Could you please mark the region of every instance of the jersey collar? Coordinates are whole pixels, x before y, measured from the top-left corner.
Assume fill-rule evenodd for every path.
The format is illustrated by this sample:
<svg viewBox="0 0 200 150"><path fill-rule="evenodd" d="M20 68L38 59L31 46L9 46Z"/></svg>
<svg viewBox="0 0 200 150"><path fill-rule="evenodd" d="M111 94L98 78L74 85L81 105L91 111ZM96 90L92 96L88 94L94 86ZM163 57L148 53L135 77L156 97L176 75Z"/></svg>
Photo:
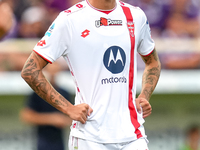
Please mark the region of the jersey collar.
<svg viewBox="0 0 200 150"><path fill-rule="evenodd" d="M86 0L86 1L91 8L98 11L103 12L103 13L108 14L116 9L117 5L117 1L116 4L116 5L113 9L109 10L106 10L98 9L94 7L90 4L88 0Z"/></svg>

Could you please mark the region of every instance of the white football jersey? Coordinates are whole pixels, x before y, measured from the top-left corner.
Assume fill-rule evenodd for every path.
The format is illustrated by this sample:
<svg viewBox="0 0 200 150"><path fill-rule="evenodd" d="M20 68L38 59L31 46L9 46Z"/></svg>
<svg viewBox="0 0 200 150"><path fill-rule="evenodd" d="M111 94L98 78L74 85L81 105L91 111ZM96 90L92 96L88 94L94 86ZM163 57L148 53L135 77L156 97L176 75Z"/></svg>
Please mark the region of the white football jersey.
<svg viewBox="0 0 200 150"><path fill-rule="evenodd" d="M141 137L146 137L143 125L144 121L142 115L137 112L135 105L137 73L137 65L136 56L137 52L143 55L148 55L154 50L154 42L151 38L149 25L146 17L144 13L141 9L122 2L117 1L116 7L110 11L105 11L99 10L91 6L87 0L85 0L60 13L48 30L43 38L37 44L34 48L35 52L51 63L58 59L61 56L65 58L69 67L77 88L76 91L75 104L88 103L93 110L92 114L88 118L85 124L75 121L73 121L71 128L71 135L77 137L101 143L115 143L131 141Z"/></svg>

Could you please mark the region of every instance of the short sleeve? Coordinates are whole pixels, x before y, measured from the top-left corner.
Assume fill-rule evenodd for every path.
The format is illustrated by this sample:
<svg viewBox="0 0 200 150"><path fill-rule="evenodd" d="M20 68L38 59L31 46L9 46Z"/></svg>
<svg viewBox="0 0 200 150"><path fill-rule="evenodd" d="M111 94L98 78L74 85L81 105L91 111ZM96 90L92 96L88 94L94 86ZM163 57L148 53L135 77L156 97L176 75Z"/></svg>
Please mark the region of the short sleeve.
<svg viewBox="0 0 200 150"><path fill-rule="evenodd" d="M139 44L137 48L138 48L138 52L142 55L144 56L149 54L154 50L155 46L154 40L152 39L151 34L150 26L145 14L143 13L142 25L141 27L139 40Z"/></svg>
<svg viewBox="0 0 200 150"><path fill-rule="evenodd" d="M34 50L34 51L49 62L51 63L55 61L60 57L67 54L67 48L70 41L70 36L68 31L67 20L67 16L64 14L66 13L61 12L51 25L41 40L35 45Z"/></svg>

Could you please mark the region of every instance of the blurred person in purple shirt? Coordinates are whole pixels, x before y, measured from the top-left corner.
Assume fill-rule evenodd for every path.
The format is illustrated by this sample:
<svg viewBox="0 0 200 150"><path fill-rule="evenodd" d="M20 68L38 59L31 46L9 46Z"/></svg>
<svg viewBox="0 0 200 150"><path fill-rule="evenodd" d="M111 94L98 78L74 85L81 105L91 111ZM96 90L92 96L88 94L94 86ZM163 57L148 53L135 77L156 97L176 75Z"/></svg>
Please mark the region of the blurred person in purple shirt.
<svg viewBox="0 0 200 150"><path fill-rule="evenodd" d="M43 2L47 11L48 16L47 14L46 19L48 26L53 22L60 12L67 9L76 3L80 2L81 1L83 0L43 0Z"/></svg>
<svg viewBox="0 0 200 150"><path fill-rule="evenodd" d="M163 33L163 37L184 38L195 38L200 37L200 23L199 19L200 9L199 5L196 4L197 1L193 0L172 0L171 3L169 15L166 22L166 27Z"/></svg>
<svg viewBox="0 0 200 150"><path fill-rule="evenodd" d="M52 22L53 22L60 12L65 10L72 6L74 4L81 1L82 0L29 0L32 1L23 11L20 17L18 34L18 37L23 38L41 38L45 33L45 32ZM22 0L17 0L20 1L24 1ZM33 16L31 15L34 14Z"/></svg>
<svg viewBox="0 0 200 150"><path fill-rule="evenodd" d="M9 38L13 38L16 37L16 28L17 24L15 16L13 12L12 1L4 0L0 0L0 15L1 13L0 18L0 40L4 40Z"/></svg>
<svg viewBox="0 0 200 150"><path fill-rule="evenodd" d="M151 27L152 37L157 37L161 35L162 29L163 31L165 27L165 23L167 18L169 14L170 6L169 0L124 0L124 1L129 3L133 5L134 6L139 7L144 11L147 16L149 23Z"/></svg>

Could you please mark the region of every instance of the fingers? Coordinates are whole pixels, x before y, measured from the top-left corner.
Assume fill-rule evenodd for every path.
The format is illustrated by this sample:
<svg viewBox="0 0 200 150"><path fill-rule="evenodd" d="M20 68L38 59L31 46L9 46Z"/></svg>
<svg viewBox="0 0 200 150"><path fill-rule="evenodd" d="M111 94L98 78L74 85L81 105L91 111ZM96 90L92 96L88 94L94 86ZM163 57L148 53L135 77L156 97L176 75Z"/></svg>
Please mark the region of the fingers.
<svg viewBox="0 0 200 150"><path fill-rule="evenodd" d="M85 124L87 120L87 117L89 106L90 105L84 104L83 103L82 110L80 113L81 113L80 116L79 120L77 121L79 121L83 124Z"/></svg>
<svg viewBox="0 0 200 150"><path fill-rule="evenodd" d="M143 118L145 118L149 116L151 114L152 108L149 102L150 101L148 101L145 99L141 98L137 98L136 101L136 106L139 114L140 113L141 113L142 110L143 114Z"/></svg>
<svg viewBox="0 0 200 150"><path fill-rule="evenodd" d="M87 120L87 115L83 114L80 119L79 121L83 124L85 124Z"/></svg>
<svg viewBox="0 0 200 150"><path fill-rule="evenodd" d="M90 116L93 111L93 110L89 105L88 116Z"/></svg>
<svg viewBox="0 0 200 150"><path fill-rule="evenodd" d="M141 107L143 108L143 118L144 118L148 117L151 113L152 109L150 104L148 103L141 103ZM148 101L147 100L147 102L148 102Z"/></svg>
<svg viewBox="0 0 200 150"><path fill-rule="evenodd" d="M87 116L90 116L93 111L93 110L89 105L85 104L85 108L82 113L82 116L79 121L84 124L85 124L87 120Z"/></svg>
<svg viewBox="0 0 200 150"><path fill-rule="evenodd" d="M142 111L140 103L142 103L140 101L142 100L138 98L136 100L136 108L138 112L139 113L143 112Z"/></svg>
<svg viewBox="0 0 200 150"><path fill-rule="evenodd" d="M72 119L78 121L79 121L83 124L85 124L87 120L87 116L90 116L93 111L93 109L87 104L83 103L75 106L74 107L73 111L70 112L71 116Z"/></svg>

